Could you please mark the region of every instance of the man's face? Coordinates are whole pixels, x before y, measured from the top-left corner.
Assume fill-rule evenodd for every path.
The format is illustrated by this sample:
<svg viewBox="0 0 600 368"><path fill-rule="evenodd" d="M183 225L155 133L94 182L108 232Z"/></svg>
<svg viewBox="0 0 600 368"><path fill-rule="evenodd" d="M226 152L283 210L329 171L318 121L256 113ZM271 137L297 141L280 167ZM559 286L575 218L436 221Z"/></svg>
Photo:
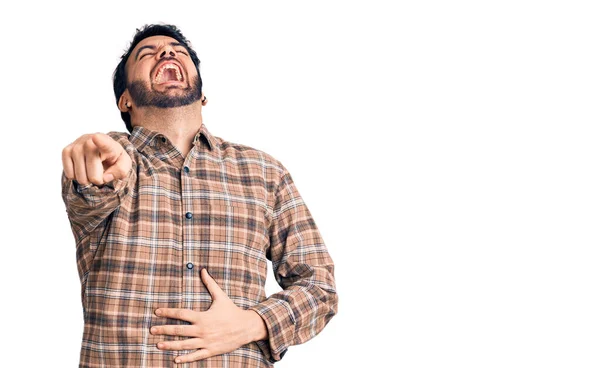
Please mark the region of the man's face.
<svg viewBox="0 0 600 368"><path fill-rule="evenodd" d="M173 38L165 36L153 36L145 39L137 44L126 62L127 78L127 88L135 106L153 106L161 108L177 107L190 104L200 99L201 95L199 78L196 68L185 47Z"/></svg>

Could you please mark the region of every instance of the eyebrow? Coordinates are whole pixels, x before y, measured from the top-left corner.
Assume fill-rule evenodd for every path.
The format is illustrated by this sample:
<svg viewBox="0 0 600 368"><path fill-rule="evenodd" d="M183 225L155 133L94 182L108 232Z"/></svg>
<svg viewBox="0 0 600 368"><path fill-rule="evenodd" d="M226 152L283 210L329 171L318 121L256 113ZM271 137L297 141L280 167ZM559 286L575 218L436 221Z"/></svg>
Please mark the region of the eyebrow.
<svg viewBox="0 0 600 368"><path fill-rule="evenodd" d="M142 50L147 49L155 50L157 48L153 45L147 45L140 47L136 53L135 59L138 60L139 54L140 54ZM179 42L171 42L170 45L173 46L181 46L185 48L185 45Z"/></svg>

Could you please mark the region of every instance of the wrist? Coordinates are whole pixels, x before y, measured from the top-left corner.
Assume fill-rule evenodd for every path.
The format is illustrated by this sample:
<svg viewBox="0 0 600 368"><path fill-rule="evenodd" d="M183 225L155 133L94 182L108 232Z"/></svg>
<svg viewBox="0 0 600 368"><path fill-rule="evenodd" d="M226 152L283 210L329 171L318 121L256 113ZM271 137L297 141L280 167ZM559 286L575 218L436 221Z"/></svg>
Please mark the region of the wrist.
<svg viewBox="0 0 600 368"><path fill-rule="evenodd" d="M268 332L266 324L262 317L254 310L246 310L247 317L248 323L248 334L249 342L264 340L268 339Z"/></svg>

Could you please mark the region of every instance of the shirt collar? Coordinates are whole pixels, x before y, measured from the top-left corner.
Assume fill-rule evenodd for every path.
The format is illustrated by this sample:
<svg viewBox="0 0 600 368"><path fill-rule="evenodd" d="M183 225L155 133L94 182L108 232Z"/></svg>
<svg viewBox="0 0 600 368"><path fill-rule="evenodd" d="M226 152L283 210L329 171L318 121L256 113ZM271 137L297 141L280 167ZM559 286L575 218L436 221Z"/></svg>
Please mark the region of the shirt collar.
<svg viewBox="0 0 600 368"><path fill-rule="evenodd" d="M163 134L138 125L133 127L133 129L129 137L129 139L138 151L142 151L146 145L154 146L156 140L164 138ZM193 139L193 144L198 147L204 142L212 152L217 146L217 142L215 138L208 130L205 124L203 122Z"/></svg>

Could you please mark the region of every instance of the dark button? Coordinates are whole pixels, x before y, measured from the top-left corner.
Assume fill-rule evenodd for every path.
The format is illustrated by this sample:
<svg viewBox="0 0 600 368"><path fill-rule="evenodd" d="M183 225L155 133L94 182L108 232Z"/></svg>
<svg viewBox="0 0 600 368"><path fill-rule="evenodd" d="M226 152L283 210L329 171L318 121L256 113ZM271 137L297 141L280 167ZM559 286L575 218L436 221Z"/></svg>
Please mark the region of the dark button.
<svg viewBox="0 0 600 368"><path fill-rule="evenodd" d="M162 137L161 140L164 144L166 142L166 138L164 137Z"/></svg>
<svg viewBox="0 0 600 368"><path fill-rule="evenodd" d="M187 219L191 219L192 218L192 214L191 212L187 212L185 216L186 216Z"/></svg>
<svg viewBox="0 0 600 368"><path fill-rule="evenodd" d="M189 167L185 166L184 167L184 171L187 173L189 173Z"/></svg>
<svg viewBox="0 0 600 368"><path fill-rule="evenodd" d="M127 194L128 194L129 190L127 187L125 188L124 189L124 193Z"/></svg>
<svg viewBox="0 0 600 368"><path fill-rule="evenodd" d="M189 262L191 263L187 263L186 267L189 269L192 269L193 267L193 263Z"/></svg>

